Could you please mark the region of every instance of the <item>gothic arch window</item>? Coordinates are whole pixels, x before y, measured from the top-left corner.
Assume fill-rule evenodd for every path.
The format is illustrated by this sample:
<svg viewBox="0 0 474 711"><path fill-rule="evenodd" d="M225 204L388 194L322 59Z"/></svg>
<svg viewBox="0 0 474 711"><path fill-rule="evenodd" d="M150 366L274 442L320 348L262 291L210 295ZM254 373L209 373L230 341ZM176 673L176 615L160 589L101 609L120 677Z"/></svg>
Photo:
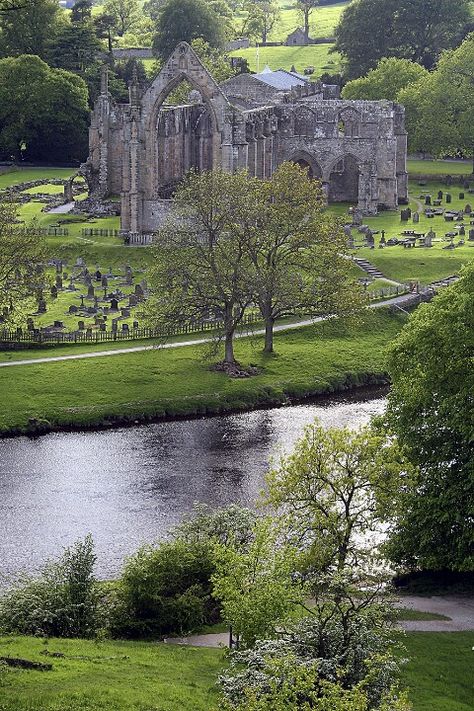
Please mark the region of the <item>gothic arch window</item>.
<svg viewBox="0 0 474 711"><path fill-rule="evenodd" d="M360 118L359 114L355 109L349 108L345 108L339 113L338 120L338 132L340 137L352 138L353 137L358 137L360 132Z"/></svg>

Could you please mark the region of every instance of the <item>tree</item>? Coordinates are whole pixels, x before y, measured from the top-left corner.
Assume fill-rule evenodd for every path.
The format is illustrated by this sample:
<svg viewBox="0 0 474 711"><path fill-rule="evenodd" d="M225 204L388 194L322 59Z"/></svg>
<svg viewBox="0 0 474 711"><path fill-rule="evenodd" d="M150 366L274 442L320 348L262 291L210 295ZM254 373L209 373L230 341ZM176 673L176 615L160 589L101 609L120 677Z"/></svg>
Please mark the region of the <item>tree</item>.
<svg viewBox="0 0 474 711"><path fill-rule="evenodd" d="M154 263L150 275L150 283L156 296L148 301L150 322L167 325L208 318L210 314L223 320L223 336L225 344L225 363L234 364L234 335L252 299L249 277L249 262L245 249L247 238L246 228L255 188L255 179L250 179L244 171L233 175L220 170L199 174L190 172L176 192L173 213L168 222L159 233L154 246Z"/></svg>
<svg viewBox="0 0 474 711"><path fill-rule="evenodd" d="M10 634L37 635L60 637L86 638L96 636L100 623L100 599L98 585L93 571L96 558L92 538L89 534L84 540L79 540L71 547L65 549L61 558L56 562L47 563L43 568L39 577L22 579L0 599L0 631Z"/></svg>
<svg viewBox="0 0 474 711"><path fill-rule="evenodd" d="M179 42L184 41L189 43L198 38L205 40L212 47L219 48L223 47L225 37L218 17L204 0L169 0L160 12L156 26L156 33L153 43L153 50L155 55L163 60L167 59Z"/></svg>
<svg viewBox="0 0 474 711"><path fill-rule="evenodd" d="M397 101L400 91L429 76L428 71L415 62L405 59L392 58L382 58L375 68L371 70L363 77L348 82L343 88L342 95L344 99L353 100L385 100Z"/></svg>
<svg viewBox="0 0 474 711"><path fill-rule="evenodd" d="M8 319L3 316L3 320L16 322L18 316L22 316L29 299L40 285L40 277L36 271L36 267L45 257L43 241L34 226L26 226L18 222L18 207L12 200L1 200L0 205L0 313L5 314L8 309Z"/></svg>
<svg viewBox="0 0 474 711"><path fill-rule="evenodd" d="M461 152L474 158L474 130L472 120L474 105L473 89L474 83L474 34L470 34L457 50L443 53L440 59L436 70L421 78L415 83L400 91L398 99L406 106L408 131L411 150L429 152L437 156L455 155Z"/></svg>
<svg viewBox="0 0 474 711"><path fill-rule="evenodd" d="M433 67L442 50L456 46L466 32L470 21L470 0L356 0L346 7L335 30L336 41L334 50L341 53L345 67L345 73L349 80L364 75L384 57L392 57L405 58L421 64L427 68ZM378 20L374 24L374 16Z"/></svg>
<svg viewBox="0 0 474 711"><path fill-rule="evenodd" d="M66 25L60 30L51 44L48 56L49 65L84 75L85 71L97 61L101 49L101 45L90 23L77 23Z"/></svg>
<svg viewBox="0 0 474 711"><path fill-rule="evenodd" d="M62 12L56 0L34 0L34 2L19 3L10 7L10 12L0 13L0 56L17 56L25 54L33 54L45 58L50 41L54 37L62 22Z"/></svg>
<svg viewBox="0 0 474 711"><path fill-rule="evenodd" d="M77 0L71 9L71 23L84 24L90 22L92 17L92 10L93 4L92 0Z"/></svg>
<svg viewBox="0 0 474 711"><path fill-rule="evenodd" d="M37 57L25 55L18 58L9 58L0 60L0 154L6 158L25 156L29 160L58 162L79 161L83 160L87 154L87 142L89 119L87 99L87 87L83 80L75 74L59 69L53 69Z"/></svg>
<svg viewBox="0 0 474 711"><path fill-rule="evenodd" d="M112 53L112 47L113 31L115 27L115 17L110 14L103 13L93 18L93 22L96 34L99 39L107 39L107 44L108 52Z"/></svg>
<svg viewBox="0 0 474 711"><path fill-rule="evenodd" d="M269 34L280 17L280 10L278 4L273 0L244 0L242 7L244 14L244 20L240 32L241 36L247 36L253 38L261 37L262 43L266 44Z"/></svg>
<svg viewBox="0 0 474 711"><path fill-rule="evenodd" d="M222 619L229 624L243 646L252 647L257 640L275 636L277 627L285 621L302 597L303 587L291 578L295 567L295 550L278 541L278 532L271 518L256 521L253 539L245 549L230 546L216 545L214 551L214 557L216 569L212 578L213 588L213 596L220 601Z"/></svg>
<svg viewBox="0 0 474 711"><path fill-rule="evenodd" d="M474 476L474 425L472 401L474 393L474 372L472 367L474 347L474 266L472 262L462 270L459 281L436 296L432 302L418 308L389 350L388 364L392 385L388 401L387 423L407 450L409 458L418 469L417 476L410 486L401 488L395 528L390 538L389 552L393 561L408 568L463 571L472 570L474 566L473 546Z"/></svg>
<svg viewBox="0 0 474 711"><path fill-rule="evenodd" d="M309 38L309 34L310 28L309 29L310 16L315 8L319 5L319 0L296 0L296 8L298 12L301 16L303 20L304 28L304 32L307 40Z"/></svg>
<svg viewBox="0 0 474 711"><path fill-rule="evenodd" d="M269 180L259 184L256 199L259 203L255 228L248 230L249 237L247 247L254 271L253 278L254 297L265 322L265 352L273 352L274 323L277 319L297 313L332 314L349 314L357 308L356 288L350 277L350 261L344 257L347 241L339 223L328 213L324 211L325 200L320 183L309 179L305 169L295 164L287 162L280 165Z"/></svg>
<svg viewBox="0 0 474 711"><path fill-rule="evenodd" d="M138 0L106 0L104 7L104 14L113 17L115 21L115 27L117 34L121 37L126 33L133 29L140 19L140 8Z"/></svg>

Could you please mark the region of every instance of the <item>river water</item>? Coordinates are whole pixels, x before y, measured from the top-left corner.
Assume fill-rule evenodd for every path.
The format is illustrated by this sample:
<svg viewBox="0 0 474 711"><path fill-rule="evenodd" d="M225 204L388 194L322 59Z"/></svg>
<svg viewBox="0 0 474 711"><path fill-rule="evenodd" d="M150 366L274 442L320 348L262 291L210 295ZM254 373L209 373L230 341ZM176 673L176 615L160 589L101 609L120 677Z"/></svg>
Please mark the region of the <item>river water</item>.
<svg viewBox="0 0 474 711"><path fill-rule="evenodd" d="M306 425L318 418L324 426L359 426L384 410L385 400L380 389L297 405L226 416L169 422L106 431L78 433L57 433L33 439L24 437L0 441L0 588L21 572L35 570L47 559L58 555L64 547L89 532L94 536L98 558L97 572L100 577L111 577L119 571L124 558L141 544L163 538L171 526L179 521L195 502L204 502L218 508L233 502L251 506L258 496L269 462L281 452L289 452Z"/></svg>

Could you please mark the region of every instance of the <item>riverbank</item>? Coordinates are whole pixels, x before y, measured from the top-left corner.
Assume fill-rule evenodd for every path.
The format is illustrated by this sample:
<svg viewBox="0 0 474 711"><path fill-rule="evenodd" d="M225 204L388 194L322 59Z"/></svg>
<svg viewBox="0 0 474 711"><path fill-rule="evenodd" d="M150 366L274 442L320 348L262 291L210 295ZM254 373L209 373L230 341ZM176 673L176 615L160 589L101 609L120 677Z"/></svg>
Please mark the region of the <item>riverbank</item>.
<svg viewBox="0 0 474 711"><path fill-rule="evenodd" d="M260 339L245 338L236 341L236 356L242 363L255 365L260 372L257 376L244 379L232 379L211 369L207 345L183 347L172 351L156 350L127 353L107 358L52 362L0 370L0 387L2 407L0 414L0 436L35 435L51 432L99 429L177 418L219 414L281 405L311 397L343 391L362 386L387 383L384 360L385 346L397 335L407 317L382 309L366 314L364 323L348 326L335 320L277 334L275 355L262 354Z"/></svg>

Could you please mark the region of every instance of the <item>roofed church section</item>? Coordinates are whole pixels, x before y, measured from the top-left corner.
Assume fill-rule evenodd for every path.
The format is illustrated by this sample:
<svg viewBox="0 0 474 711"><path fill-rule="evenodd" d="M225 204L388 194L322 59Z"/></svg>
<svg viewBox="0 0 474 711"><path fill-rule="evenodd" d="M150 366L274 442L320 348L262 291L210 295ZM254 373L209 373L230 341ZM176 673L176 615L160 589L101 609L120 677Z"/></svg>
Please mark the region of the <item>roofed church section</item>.
<svg viewBox="0 0 474 711"><path fill-rule="evenodd" d="M298 73L266 68L258 74L241 74L218 85L188 44L180 43L149 88L141 95L136 79L130 84L128 104L116 104L108 91L106 69L103 73L100 95L92 113L88 160L84 167L93 199L103 199L110 195L121 195L121 228L133 234L153 232L159 227L176 186L191 168L202 172L217 167L230 172L244 169L262 179L270 177L277 166L288 159L306 167L311 176L320 180L330 200L354 202L366 214L374 214L381 208L392 209L407 199L406 142L403 107L392 102L345 101L338 98L337 88L310 81ZM170 105L166 100L184 80L191 89L185 105Z"/></svg>

